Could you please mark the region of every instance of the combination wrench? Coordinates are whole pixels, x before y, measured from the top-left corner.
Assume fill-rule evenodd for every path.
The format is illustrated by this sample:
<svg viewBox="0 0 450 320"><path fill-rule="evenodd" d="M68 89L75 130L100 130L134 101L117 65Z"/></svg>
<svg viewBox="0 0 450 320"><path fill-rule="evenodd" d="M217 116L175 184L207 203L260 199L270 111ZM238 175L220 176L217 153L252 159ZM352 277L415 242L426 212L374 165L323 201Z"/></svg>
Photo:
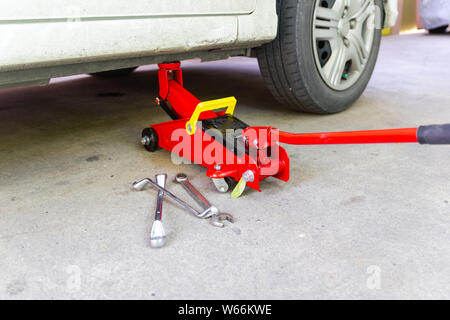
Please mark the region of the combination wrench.
<svg viewBox="0 0 450 320"><path fill-rule="evenodd" d="M180 173L176 175L175 181L181 184L183 187L196 202L205 210L209 208L213 207L207 199L191 184L186 174ZM223 228L226 225L221 221L228 221L232 223L234 222L234 217L230 214L221 212L220 213L218 209L216 214L211 217L210 223L214 226Z"/></svg>
<svg viewBox="0 0 450 320"><path fill-rule="evenodd" d="M203 212L199 212L193 208L188 204L163 187L159 185L150 178L146 178L132 184L132 189L138 191L142 190L149 184L151 184L159 190L166 194L168 196L186 209L198 218L205 219L220 214L217 208L213 206L206 208Z"/></svg>

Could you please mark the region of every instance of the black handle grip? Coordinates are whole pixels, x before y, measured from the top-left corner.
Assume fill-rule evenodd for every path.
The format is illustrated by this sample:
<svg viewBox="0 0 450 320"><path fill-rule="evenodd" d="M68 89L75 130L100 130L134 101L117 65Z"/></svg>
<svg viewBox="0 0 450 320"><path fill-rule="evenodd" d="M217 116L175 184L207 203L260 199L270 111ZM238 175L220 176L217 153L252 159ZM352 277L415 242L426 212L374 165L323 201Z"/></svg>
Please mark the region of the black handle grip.
<svg viewBox="0 0 450 320"><path fill-rule="evenodd" d="M442 145L446 144L450 144L450 124L446 124L442 125L419 126L417 133L418 142L421 144Z"/></svg>

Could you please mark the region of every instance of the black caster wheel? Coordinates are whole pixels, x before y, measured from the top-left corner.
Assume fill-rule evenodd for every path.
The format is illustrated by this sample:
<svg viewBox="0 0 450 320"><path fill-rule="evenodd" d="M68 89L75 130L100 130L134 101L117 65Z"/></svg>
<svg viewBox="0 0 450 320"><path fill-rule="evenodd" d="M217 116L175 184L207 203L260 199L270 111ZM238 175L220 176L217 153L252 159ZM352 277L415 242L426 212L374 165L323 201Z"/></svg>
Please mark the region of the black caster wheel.
<svg viewBox="0 0 450 320"><path fill-rule="evenodd" d="M145 149L150 152L155 152L158 148L158 137L156 132L153 128L149 127L150 128L146 128L142 131L142 135L141 142Z"/></svg>

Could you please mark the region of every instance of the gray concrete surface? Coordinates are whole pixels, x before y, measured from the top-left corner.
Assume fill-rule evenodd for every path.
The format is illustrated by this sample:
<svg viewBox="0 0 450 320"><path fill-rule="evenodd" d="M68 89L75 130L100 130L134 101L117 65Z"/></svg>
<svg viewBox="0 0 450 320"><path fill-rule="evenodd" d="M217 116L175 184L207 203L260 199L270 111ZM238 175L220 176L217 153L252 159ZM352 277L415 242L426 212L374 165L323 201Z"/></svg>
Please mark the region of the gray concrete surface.
<svg viewBox="0 0 450 320"><path fill-rule="evenodd" d="M263 193L249 191L242 199L230 201L229 195L216 194L202 167L194 165L175 166L166 151L149 154L138 144L138 136L146 125L167 120L167 116L152 102L157 89L155 67L143 67L130 78L108 80L82 76L54 80L50 86L0 91L0 298L82 298L210 299L389 298L450 298L450 203L450 148L412 145L384 145L287 147L292 163L291 180L285 183L270 179L262 184ZM450 122L450 48L449 35L437 36L416 34L385 38L374 76L362 98L348 111L332 116L307 115L288 110L274 100L264 86L255 59L240 58L204 64L185 62L185 83L201 100L235 95L238 100L237 116L254 125L272 125L290 131L311 131L390 128ZM156 191L133 193L128 189L134 180L166 171L172 179L177 172L186 172L214 204L238 217L237 224L222 230L196 219L169 202L164 204L164 222L169 238L167 247L157 250L149 248L149 232L153 215ZM188 199L179 185L169 184L169 188Z"/></svg>

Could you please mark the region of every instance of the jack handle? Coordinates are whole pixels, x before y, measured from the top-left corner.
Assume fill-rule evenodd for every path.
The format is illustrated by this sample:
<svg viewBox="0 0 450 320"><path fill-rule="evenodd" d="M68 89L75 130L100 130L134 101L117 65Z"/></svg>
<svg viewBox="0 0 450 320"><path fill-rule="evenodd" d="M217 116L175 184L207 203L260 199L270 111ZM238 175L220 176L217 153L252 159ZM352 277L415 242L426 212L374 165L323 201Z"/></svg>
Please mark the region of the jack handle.
<svg viewBox="0 0 450 320"><path fill-rule="evenodd" d="M444 124L442 125L438 125L420 126L417 131L418 142L421 144L440 145L450 144L450 124Z"/></svg>
<svg viewBox="0 0 450 320"><path fill-rule="evenodd" d="M358 131L340 132L308 133L302 133L298 134L279 131L279 142L287 144L298 145L312 145L335 144L354 144L377 143L416 143L434 145L441 145L450 144L450 124L445 124L441 125L435 125L421 126L417 128L398 129L378 130Z"/></svg>
<svg viewBox="0 0 450 320"><path fill-rule="evenodd" d="M235 97L228 97L226 98L220 99L202 102L197 105L190 119L186 124L186 130L189 135L195 134L196 130L196 125L199 118L200 114L207 111L211 111L220 109L227 108L225 112L227 114L233 115L234 111L237 101Z"/></svg>

